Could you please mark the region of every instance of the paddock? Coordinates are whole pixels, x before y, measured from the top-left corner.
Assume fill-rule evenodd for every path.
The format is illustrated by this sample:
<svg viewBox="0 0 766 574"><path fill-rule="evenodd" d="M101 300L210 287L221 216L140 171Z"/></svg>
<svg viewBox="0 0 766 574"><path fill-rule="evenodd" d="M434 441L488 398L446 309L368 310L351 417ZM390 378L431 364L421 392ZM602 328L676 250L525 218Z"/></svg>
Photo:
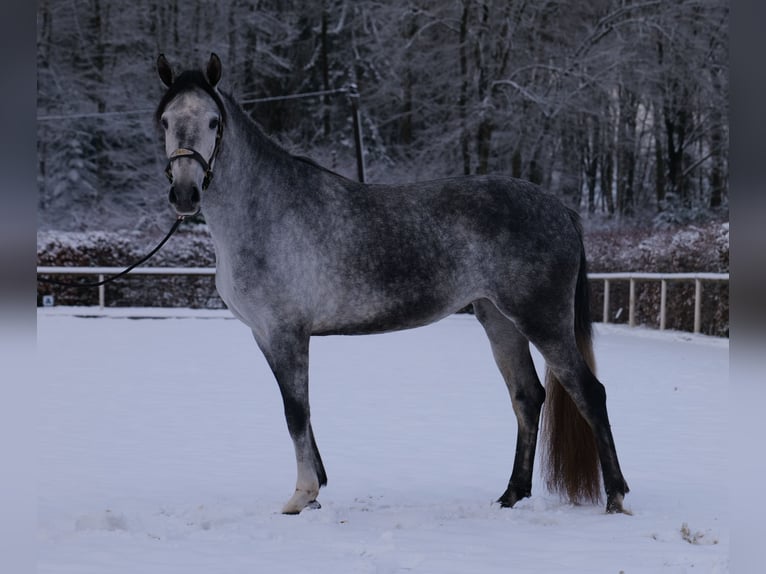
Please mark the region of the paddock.
<svg viewBox="0 0 766 574"><path fill-rule="evenodd" d="M246 327L223 310L56 308L38 309L38 572L43 573L131 573L374 572L727 572L730 516L722 487L727 481L728 340L691 334L596 324L594 342L599 377L605 385L612 428L630 490L624 504L634 515L605 515L603 505L572 506L547 492L536 473L531 497L506 510L493 503L513 464L516 427L510 401L481 326L473 317L460 314L415 330L382 335L312 338L310 367L312 418L330 481L319 497L323 508L288 517L279 513L296 468L277 384ZM538 372L543 372L539 354L533 353Z"/></svg>

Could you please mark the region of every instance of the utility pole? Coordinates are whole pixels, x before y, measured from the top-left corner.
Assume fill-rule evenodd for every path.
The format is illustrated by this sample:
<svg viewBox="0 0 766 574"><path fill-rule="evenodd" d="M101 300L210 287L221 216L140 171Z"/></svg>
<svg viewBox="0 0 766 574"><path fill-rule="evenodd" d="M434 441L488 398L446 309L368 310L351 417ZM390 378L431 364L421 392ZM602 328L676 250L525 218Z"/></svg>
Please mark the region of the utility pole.
<svg viewBox="0 0 766 574"><path fill-rule="evenodd" d="M361 123L359 116L359 108L358 104L359 98L359 93L356 83L353 82L348 85L347 94L352 110L354 137L356 153L358 180L363 183L365 182L365 168L362 141Z"/></svg>

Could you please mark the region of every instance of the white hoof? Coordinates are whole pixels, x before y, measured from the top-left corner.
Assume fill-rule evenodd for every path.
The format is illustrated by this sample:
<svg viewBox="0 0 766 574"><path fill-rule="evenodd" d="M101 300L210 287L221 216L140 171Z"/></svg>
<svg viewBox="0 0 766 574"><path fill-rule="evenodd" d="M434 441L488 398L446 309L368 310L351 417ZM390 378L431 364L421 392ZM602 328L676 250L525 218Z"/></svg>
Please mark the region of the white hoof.
<svg viewBox="0 0 766 574"><path fill-rule="evenodd" d="M310 491L297 489L290 499L284 506L281 513L290 515L299 514L305 507L319 508L320 506L316 499L319 489Z"/></svg>

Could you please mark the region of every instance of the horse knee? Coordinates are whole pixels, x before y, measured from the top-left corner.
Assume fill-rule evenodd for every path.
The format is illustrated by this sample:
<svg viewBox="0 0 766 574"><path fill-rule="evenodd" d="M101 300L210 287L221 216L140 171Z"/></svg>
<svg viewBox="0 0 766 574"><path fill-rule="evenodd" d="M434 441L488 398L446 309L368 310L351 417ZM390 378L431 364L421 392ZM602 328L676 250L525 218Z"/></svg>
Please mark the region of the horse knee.
<svg viewBox="0 0 766 574"><path fill-rule="evenodd" d="M309 408L305 401L298 400L286 393L283 393L283 400L285 417L289 433L294 438L303 435L307 430L309 423Z"/></svg>

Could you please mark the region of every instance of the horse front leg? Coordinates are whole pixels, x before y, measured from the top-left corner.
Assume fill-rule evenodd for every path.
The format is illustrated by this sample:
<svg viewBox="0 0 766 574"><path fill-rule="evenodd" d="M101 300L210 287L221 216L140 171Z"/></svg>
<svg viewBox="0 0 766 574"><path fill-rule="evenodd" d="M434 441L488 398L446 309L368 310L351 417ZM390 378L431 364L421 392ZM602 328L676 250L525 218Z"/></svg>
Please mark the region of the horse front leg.
<svg viewBox="0 0 766 574"><path fill-rule="evenodd" d="M513 507L519 500L531 496L532 478L541 408L545 398L545 392L538 378L530 353L528 340L520 333L511 320L506 317L488 300L484 299L474 302L475 314L485 330L490 342L494 358L507 386L518 423L516 447L512 473L506 489L497 501L503 507Z"/></svg>
<svg viewBox="0 0 766 574"><path fill-rule="evenodd" d="M294 493L282 509L283 514L299 514L306 506L319 507L317 498L320 487L327 484L327 476L316 443L310 421L310 414L308 380L308 358L309 336L298 334L284 334L268 337L263 336L254 331L255 337L275 376L282 396L287 427L294 445L297 468L297 479Z"/></svg>

